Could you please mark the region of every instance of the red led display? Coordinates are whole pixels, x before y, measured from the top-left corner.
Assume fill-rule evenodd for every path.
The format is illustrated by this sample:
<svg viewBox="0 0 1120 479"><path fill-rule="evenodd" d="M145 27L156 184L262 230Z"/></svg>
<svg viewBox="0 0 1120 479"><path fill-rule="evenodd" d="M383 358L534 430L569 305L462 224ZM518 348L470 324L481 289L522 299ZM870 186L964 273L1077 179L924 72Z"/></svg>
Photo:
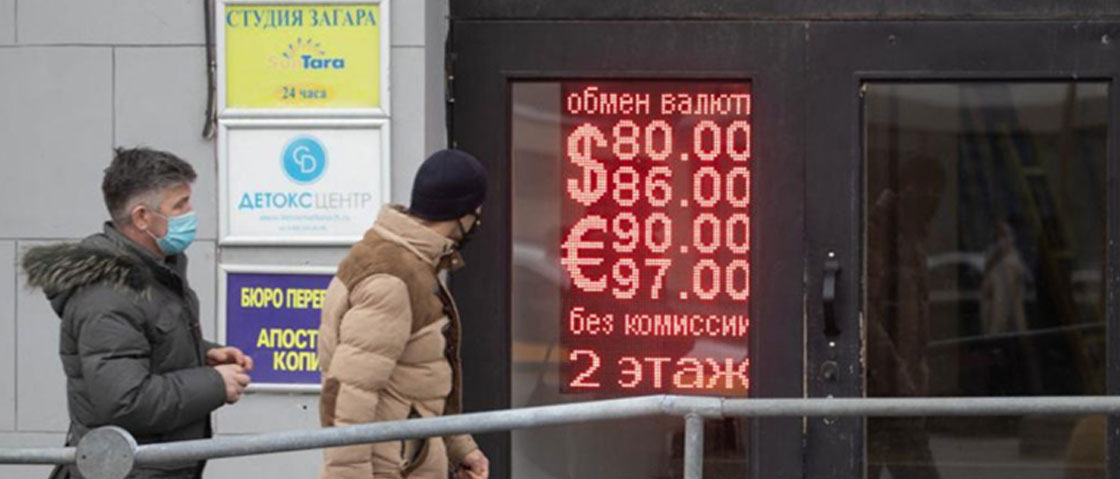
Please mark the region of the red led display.
<svg viewBox="0 0 1120 479"><path fill-rule="evenodd" d="M609 81L562 83L562 139L560 263L570 281L562 296L562 392L597 392L610 395L655 393L745 395L749 389L748 316L750 290L751 90L746 82Z"/></svg>

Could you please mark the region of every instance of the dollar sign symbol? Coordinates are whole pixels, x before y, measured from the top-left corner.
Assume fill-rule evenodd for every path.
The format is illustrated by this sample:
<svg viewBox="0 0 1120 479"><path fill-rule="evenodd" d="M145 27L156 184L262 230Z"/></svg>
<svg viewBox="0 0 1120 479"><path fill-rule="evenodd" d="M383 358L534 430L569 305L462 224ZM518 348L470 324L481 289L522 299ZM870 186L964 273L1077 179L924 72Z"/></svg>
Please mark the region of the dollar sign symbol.
<svg viewBox="0 0 1120 479"><path fill-rule="evenodd" d="M585 123L570 134L567 140L567 149L569 158L574 164L582 169L582 178L568 178L567 183L567 190L571 198L586 207L592 205L602 197L607 189L607 169L592 157L592 147L604 147L608 144L605 136L599 129L590 124Z"/></svg>

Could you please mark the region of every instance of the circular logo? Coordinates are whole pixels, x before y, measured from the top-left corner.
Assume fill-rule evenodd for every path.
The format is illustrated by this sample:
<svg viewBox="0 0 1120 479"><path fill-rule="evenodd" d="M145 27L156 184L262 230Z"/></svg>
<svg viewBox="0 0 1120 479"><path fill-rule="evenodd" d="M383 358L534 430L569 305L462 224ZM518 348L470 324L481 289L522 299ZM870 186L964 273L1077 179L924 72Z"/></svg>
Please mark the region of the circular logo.
<svg viewBox="0 0 1120 479"><path fill-rule="evenodd" d="M308 184L316 182L326 170L327 160L325 149L317 139L309 136L301 136L290 141L284 149L282 160L283 169L287 177L295 183Z"/></svg>

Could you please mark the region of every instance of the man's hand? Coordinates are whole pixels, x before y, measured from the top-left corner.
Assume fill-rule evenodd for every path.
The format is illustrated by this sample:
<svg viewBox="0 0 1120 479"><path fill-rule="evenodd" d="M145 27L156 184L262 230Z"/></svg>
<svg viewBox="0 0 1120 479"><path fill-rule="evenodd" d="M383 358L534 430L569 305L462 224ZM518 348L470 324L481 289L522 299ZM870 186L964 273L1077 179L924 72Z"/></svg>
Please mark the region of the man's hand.
<svg viewBox="0 0 1120 479"><path fill-rule="evenodd" d="M206 354L207 365L211 366L215 366L227 364L234 364L240 366L246 373L253 371L253 361L251 357L245 354L239 349L235 347L222 347L208 350Z"/></svg>
<svg viewBox="0 0 1120 479"><path fill-rule="evenodd" d="M221 376L225 385L226 395L226 404L234 404L239 400L245 389L250 383L250 378L242 367L236 364L222 364L213 367Z"/></svg>
<svg viewBox="0 0 1120 479"><path fill-rule="evenodd" d="M489 462L487 458L480 449L475 449L464 457L460 464L455 476L456 479L488 479L489 473Z"/></svg>

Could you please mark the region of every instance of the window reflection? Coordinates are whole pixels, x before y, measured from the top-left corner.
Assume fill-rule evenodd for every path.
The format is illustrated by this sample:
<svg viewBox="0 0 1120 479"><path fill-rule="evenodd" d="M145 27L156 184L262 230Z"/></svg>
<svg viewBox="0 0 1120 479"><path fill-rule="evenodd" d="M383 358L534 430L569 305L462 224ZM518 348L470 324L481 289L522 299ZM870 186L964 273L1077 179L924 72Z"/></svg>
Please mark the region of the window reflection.
<svg viewBox="0 0 1120 479"><path fill-rule="evenodd" d="M1104 394L1105 379L1104 253L1106 206L1105 168L1108 102L1106 82L1045 83L876 83L865 84L865 238L867 377L868 396L987 396ZM874 418L867 421L868 477L898 478L985 477L989 474L1027 473L1030 477L1074 478L1105 477L1105 419L1101 417L1036 417L932 418Z"/></svg>

